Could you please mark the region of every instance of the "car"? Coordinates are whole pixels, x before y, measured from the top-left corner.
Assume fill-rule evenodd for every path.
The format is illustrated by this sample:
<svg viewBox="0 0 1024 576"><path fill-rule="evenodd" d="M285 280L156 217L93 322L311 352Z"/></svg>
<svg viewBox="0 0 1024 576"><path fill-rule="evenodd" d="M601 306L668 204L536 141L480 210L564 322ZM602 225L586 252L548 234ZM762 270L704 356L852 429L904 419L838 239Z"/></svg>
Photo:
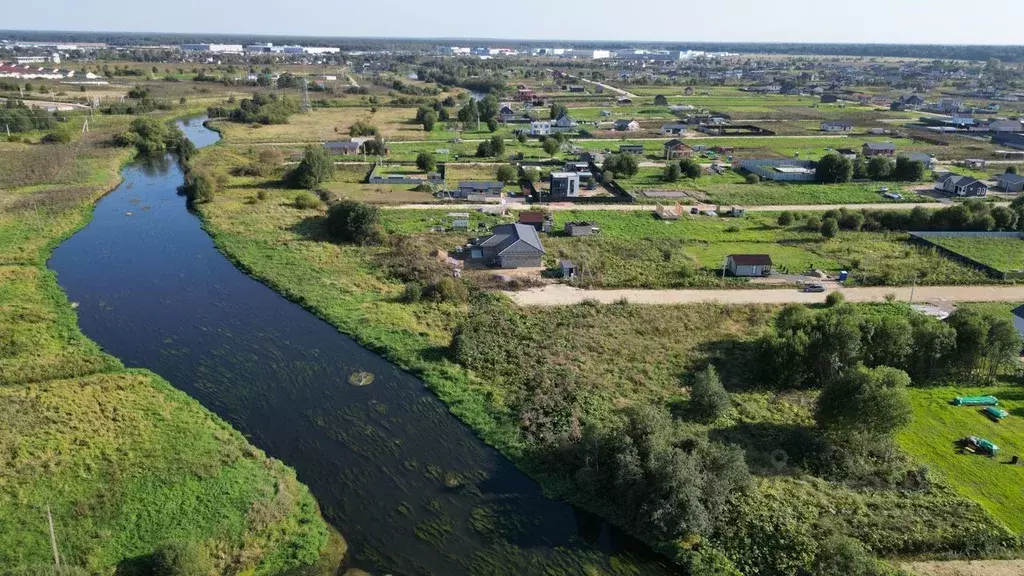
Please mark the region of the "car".
<svg viewBox="0 0 1024 576"><path fill-rule="evenodd" d="M900 200L902 199L902 195L897 193L891 193L887 192L882 195L884 198L896 200Z"/></svg>
<svg viewBox="0 0 1024 576"><path fill-rule="evenodd" d="M704 213L708 216L711 217L717 217L718 215L716 211L714 210L708 210Z"/></svg>
<svg viewBox="0 0 1024 576"><path fill-rule="evenodd" d="M698 215L701 213L700 212L699 208L695 207L693 207L692 209L691 207L690 213L694 215Z"/></svg>
<svg viewBox="0 0 1024 576"><path fill-rule="evenodd" d="M825 292L826 290L825 286L821 284L814 283L804 284L803 290L804 292L817 293Z"/></svg>
<svg viewBox="0 0 1024 576"><path fill-rule="evenodd" d="M880 187L878 191L882 193L887 193L889 192L889 188L885 186L881 187Z"/></svg>

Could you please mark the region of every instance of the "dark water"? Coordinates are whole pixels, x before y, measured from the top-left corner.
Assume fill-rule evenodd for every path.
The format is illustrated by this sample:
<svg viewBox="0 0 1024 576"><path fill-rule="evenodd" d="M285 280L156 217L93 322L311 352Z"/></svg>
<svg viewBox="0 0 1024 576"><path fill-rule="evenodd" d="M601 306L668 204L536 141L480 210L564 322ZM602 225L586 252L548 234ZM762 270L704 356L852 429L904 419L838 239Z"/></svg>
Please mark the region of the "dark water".
<svg viewBox="0 0 1024 576"><path fill-rule="evenodd" d="M665 560L591 516L543 496L538 486L474 436L416 379L362 348L324 322L240 272L222 256L175 191L182 181L182 170L169 157L157 162L138 162L124 169L124 183L97 204L93 221L56 250L49 263L71 300L79 302L79 323L84 332L127 365L151 369L231 423L265 451L294 467L318 500L326 517L350 542L351 566L399 575L520 574L580 574L590 565L607 573L638 574L666 573ZM198 146L213 144L218 137L195 120L182 127ZM369 371L377 376L371 385L357 389L346 382L354 371Z"/></svg>

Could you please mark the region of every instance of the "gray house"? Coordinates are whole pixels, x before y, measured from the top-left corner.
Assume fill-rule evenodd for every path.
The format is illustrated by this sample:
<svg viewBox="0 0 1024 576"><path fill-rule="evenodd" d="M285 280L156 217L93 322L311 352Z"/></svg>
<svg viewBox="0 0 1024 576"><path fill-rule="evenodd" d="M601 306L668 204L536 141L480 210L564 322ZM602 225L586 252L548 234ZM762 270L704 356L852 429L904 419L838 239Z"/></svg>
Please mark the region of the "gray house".
<svg viewBox="0 0 1024 576"><path fill-rule="evenodd" d="M1009 173L999 174L997 180L998 186L1007 192L1019 192L1024 191L1024 176Z"/></svg>
<svg viewBox="0 0 1024 576"><path fill-rule="evenodd" d="M821 131L828 132L847 132L852 131L853 127L854 127L852 123L844 121L827 121L820 124Z"/></svg>
<svg viewBox="0 0 1024 576"><path fill-rule="evenodd" d="M644 145L635 145L625 144L619 146L619 154L626 154L643 155L644 151Z"/></svg>
<svg viewBox="0 0 1024 576"><path fill-rule="evenodd" d="M578 197L580 188L580 173L574 172L552 172L550 176L550 192L552 196L561 197Z"/></svg>
<svg viewBox="0 0 1024 576"><path fill-rule="evenodd" d="M998 132L993 135L992 141L994 144L1001 145L1020 150L1024 150L1024 134L1009 132Z"/></svg>
<svg viewBox="0 0 1024 576"><path fill-rule="evenodd" d="M540 267L545 252L535 228L531 226L522 224L506 224L495 227L491 236L476 241L469 249L470 260L493 266L508 269L527 267Z"/></svg>
<svg viewBox="0 0 1024 576"><path fill-rule="evenodd" d="M325 151L330 155L359 155L362 143L358 141L329 141L324 143Z"/></svg>
<svg viewBox="0 0 1024 576"><path fill-rule="evenodd" d="M969 176L964 176L950 173L941 178L936 184L935 189L962 197L981 197L986 196L989 188L987 184Z"/></svg>
<svg viewBox="0 0 1024 576"><path fill-rule="evenodd" d="M753 277L766 276L770 274L773 266L772 260L770 256L765 254L734 254L727 256L726 262L726 270L733 276Z"/></svg>
<svg viewBox="0 0 1024 576"><path fill-rule="evenodd" d="M461 181L458 185L458 189L452 196L459 198L469 198L472 196L478 196L494 198L499 196L504 187L504 182L486 181Z"/></svg>
<svg viewBox="0 0 1024 576"><path fill-rule="evenodd" d="M863 145L862 152L865 157L882 156L895 156L896 150L896 146L890 142L883 143L866 143Z"/></svg>

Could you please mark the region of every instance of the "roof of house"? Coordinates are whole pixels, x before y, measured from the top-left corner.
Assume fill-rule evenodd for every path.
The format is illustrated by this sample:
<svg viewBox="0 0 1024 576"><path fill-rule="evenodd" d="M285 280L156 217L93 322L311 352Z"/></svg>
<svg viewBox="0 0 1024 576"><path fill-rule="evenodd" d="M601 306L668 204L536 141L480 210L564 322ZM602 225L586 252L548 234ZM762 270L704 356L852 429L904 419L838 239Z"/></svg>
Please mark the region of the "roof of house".
<svg viewBox="0 0 1024 576"><path fill-rule="evenodd" d="M912 161L920 161L926 164L934 160L934 156L926 153L917 152L908 154L907 157Z"/></svg>
<svg viewBox="0 0 1024 576"><path fill-rule="evenodd" d="M673 139L665 142L664 147L667 148L675 148L681 145L685 147L690 147L678 139Z"/></svg>
<svg viewBox="0 0 1024 576"><path fill-rule="evenodd" d="M1009 173L999 174L997 181L1004 182L1010 184L1016 184L1024 181L1024 175L1021 175Z"/></svg>
<svg viewBox="0 0 1024 576"><path fill-rule="evenodd" d="M728 256L736 265L745 266L770 266L773 264L770 256L766 254L733 254Z"/></svg>
<svg viewBox="0 0 1024 576"><path fill-rule="evenodd" d="M853 124L851 122L843 121L826 121L821 124L826 125L842 127L853 127Z"/></svg>
<svg viewBox="0 0 1024 576"><path fill-rule="evenodd" d="M505 183L494 181L460 181L458 185L460 189L464 188L481 189L500 189L504 188Z"/></svg>
<svg viewBox="0 0 1024 576"><path fill-rule="evenodd" d="M580 173L579 172L565 171L559 172L551 172L550 175L551 179L570 178L578 178Z"/></svg>
<svg viewBox="0 0 1024 576"><path fill-rule="evenodd" d="M663 125L662 124L661 129L663 130L670 129L668 130L681 129L687 129L688 125L681 123L667 123Z"/></svg>
<svg viewBox="0 0 1024 576"><path fill-rule="evenodd" d="M971 186L976 183L988 187L985 183L972 177L950 173L939 180L940 183L945 184L951 181L954 186Z"/></svg>
<svg viewBox="0 0 1024 576"><path fill-rule="evenodd" d="M481 241L479 245L482 247L494 247L499 254L503 252L515 243L521 241L544 254L544 249L541 243L538 235L536 229L532 226L517 223L500 225L495 227L491 236Z"/></svg>
<svg viewBox="0 0 1024 576"><path fill-rule="evenodd" d="M615 126L627 126L633 123L635 123L635 120L625 119L620 119L615 121Z"/></svg>
<svg viewBox="0 0 1024 576"><path fill-rule="evenodd" d="M864 146L871 150L875 151L894 150L897 148L893 143L889 142L883 143L865 143Z"/></svg>
<svg viewBox="0 0 1024 576"><path fill-rule="evenodd" d="M842 155L852 155L856 154L856 151L852 149L848 148L841 148L836 150L836 152Z"/></svg>
<svg viewBox="0 0 1024 576"><path fill-rule="evenodd" d="M351 150L358 149L362 142L346 141L329 141L324 143L324 147L327 149L349 149Z"/></svg>
<svg viewBox="0 0 1024 576"><path fill-rule="evenodd" d="M543 222L546 216L546 213L541 211L532 211L524 211L519 213L519 222L526 224L538 224Z"/></svg>

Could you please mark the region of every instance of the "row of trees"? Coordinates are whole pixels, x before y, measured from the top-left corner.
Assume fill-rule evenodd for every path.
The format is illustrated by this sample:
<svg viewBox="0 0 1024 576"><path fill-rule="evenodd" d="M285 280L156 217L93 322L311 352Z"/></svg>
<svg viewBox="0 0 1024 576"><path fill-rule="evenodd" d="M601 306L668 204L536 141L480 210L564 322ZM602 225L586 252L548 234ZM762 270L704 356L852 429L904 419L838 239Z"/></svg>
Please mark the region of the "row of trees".
<svg viewBox="0 0 1024 576"><path fill-rule="evenodd" d="M1009 206L994 206L990 203L973 199L936 210L918 206L909 211L855 209L843 208L827 211L821 216L810 214L798 214L788 211L781 212L776 222L783 227L800 222L805 229L812 231L820 230L824 221L831 219L836 221L836 230L861 231L1005 231L1024 230L1024 199L1017 199Z"/></svg>
<svg viewBox="0 0 1024 576"><path fill-rule="evenodd" d="M170 152L178 155L180 160L184 163L189 161L195 153L195 147L189 139L176 127L169 123L152 118L136 118L129 124L129 129L115 136L114 141L117 146L134 146L142 155L151 156L157 156Z"/></svg>
<svg viewBox="0 0 1024 576"><path fill-rule="evenodd" d="M208 115L212 118L226 118L232 121L241 123L278 124L287 124L289 116L298 112L298 105L292 100L284 95L257 93L251 98L241 99L236 108L229 108L218 106L208 108Z"/></svg>
<svg viewBox="0 0 1024 576"><path fill-rule="evenodd" d="M52 113L42 109L28 107L18 100L7 100L0 110L0 128L5 128L12 133L17 133L38 130L50 130L57 126L57 119Z"/></svg>
<svg viewBox="0 0 1024 576"><path fill-rule="evenodd" d="M818 162L816 168L816 180L821 183L831 184L848 182L855 178L868 178L878 181L884 181L888 180L912 182L920 181L924 178L925 168L924 163L901 156L894 161L889 157L876 156L867 161L860 155L855 161L839 154L831 153L822 157Z"/></svg>
<svg viewBox="0 0 1024 576"><path fill-rule="evenodd" d="M701 177L703 170L700 164L693 159L685 158L676 163L669 163L664 170L663 179L667 182L675 182L683 177L694 180Z"/></svg>
<svg viewBox="0 0 1024 576"><path fill-rule="evenodd" d="M803 306L793 305L785 308L776 316L772 330L759 340L759 372L765 385L776 389L811 388L827 385L860 364L870 367L888 366L906 371L918 385L940 383L955 379L960 383L988 380L1003 371L1012 370L1024 345L1010 320L968 308L959 308L944 322L918 313L865 315L849 305L839 305L822 312L815 312Z"/></svg>

